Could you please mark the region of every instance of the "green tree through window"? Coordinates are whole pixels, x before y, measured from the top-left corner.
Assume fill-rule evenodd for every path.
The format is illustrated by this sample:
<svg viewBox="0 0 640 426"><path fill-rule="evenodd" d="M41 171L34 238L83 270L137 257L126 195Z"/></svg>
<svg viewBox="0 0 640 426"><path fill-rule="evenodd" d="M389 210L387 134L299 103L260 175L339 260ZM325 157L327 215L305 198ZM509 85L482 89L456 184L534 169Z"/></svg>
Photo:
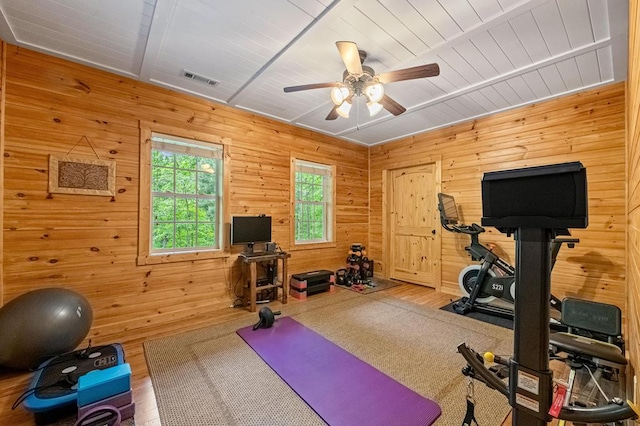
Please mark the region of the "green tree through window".
<svg viewBox="0 0 640 426"><path fill-rule="evenodd" d="M150 249L151 253L168 253L206 249L218 249L221 244L220 232L222 147L218 145L153 133L152 138L151 165L151 228Z"/></svg>
<svg viewBox="0 0 640 426"><path fill-rule="evenodd" d="M295 231L295 243L327 242L331 240L332 198L332 166L299 160L295 160L295 201L294 205Z"/></svg>

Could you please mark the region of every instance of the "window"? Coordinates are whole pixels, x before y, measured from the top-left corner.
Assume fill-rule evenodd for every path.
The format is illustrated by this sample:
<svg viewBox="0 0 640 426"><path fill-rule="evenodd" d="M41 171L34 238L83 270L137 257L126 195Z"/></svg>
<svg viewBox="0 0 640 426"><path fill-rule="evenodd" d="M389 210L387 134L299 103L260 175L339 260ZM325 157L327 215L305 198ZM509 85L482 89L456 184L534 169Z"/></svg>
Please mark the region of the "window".
<svg viewBox="0 0 640 426"><path fill-rule="evenodd" d="M195 135L188 132L178 135L156 132L156 123L152 129L141 129L141 168L139 249L138 264L146 264L216 257L223 255L224 241L223 224L226 217L224 206L225 200L224 194L226 177L224 162L224 145L215 137L207 136L210 140L202 141L202 134Z"/></svg>
<svg viewBox="0 0 640 426"><path fill-rule="evenodd" d="M332 242L334 239L333 235L334 221L333 204L334 184L333 180L334 166L294 159L293 163L294 175L294 196L293 208L294 226L294 244L307 244Z"/></svg>
<svg viewBox="0 0 640 426"><path fill-rule="evenodd" d="M150 253L169 253L202 249L219 249L221 244L220 233L220 181L221 159L222 147L176 137L152 133L151 170L151 226Z"/></svg>

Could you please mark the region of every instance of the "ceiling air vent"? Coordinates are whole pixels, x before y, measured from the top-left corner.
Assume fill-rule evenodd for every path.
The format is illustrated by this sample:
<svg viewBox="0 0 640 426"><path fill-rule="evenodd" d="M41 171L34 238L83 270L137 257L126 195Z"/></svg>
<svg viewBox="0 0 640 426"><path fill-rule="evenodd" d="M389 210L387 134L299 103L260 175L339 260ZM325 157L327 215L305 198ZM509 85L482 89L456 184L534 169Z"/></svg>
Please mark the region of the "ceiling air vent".
<svg viewBox="0 0 640 426"><path fill-rule="evenodd" d="M193 73L193 72L185 70L183 70L181 75L185 77L201 83L204 83L211 86L216 86L220 83L218 81Z"/></svg>

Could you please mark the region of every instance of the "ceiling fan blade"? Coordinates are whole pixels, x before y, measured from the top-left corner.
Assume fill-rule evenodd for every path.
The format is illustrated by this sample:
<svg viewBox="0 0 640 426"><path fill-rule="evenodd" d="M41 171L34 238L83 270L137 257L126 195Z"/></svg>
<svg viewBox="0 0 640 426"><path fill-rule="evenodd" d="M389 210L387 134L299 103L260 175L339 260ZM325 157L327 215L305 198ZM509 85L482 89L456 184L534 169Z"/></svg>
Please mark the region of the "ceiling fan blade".
<svg viewBox="0 0 640 426"><path fill-rule="evenodd" d="M333 87L337 84L334 82L328 82L326 83L321 83L311 84L296 86L285 87L284 90L285 93L300 91L313 89Z"/></svg>
<svg viewBox="0 0 640 426"><path fill-rule="evenodd" d="M382 73L377 76L378 80L383 84L398 81L409 80L437 76L440 72L439 67L437 63L433 63L431 64L423 65L399 70Z"/></svg>
<svg viewBox="0 0 640 426"><path fill-rule="evenodd" d="M384 95L382 99L379 102L385 109L395 116L397 116L405 112L407 109L388 96Z"/></svg>
<svg viewBox="0 0 640 426"><path fill-rule="evenodd" d="M339 41L335 43L337 47L348 72L352 74L360 75L363 74L362 66L361 62L360 57L356 43L347 41Z"/></svg>
<svg viewBox="0 0 640 426"><path fill-rule="evenodd" d="M325 119L326 120L334 120L338 118L337 106L334 106L330 112Z"/></svg>

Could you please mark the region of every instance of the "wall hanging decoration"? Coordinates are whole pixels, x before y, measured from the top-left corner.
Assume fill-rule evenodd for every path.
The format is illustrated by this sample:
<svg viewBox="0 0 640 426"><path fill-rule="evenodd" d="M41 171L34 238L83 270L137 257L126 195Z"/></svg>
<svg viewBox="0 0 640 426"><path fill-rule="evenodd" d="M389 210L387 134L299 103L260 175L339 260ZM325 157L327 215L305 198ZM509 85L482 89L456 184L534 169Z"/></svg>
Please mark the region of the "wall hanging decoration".
<svg viewBox="0 0 640 426"><path fill-rule="evenodd" d="M59 156L51 154L49 157L49 193L81 194L88 195L115 196L115 190L116 162L111 160L101 160L89 140L86 136L83 136L65 156ZM90 159L68 156L82 140L86 140L96 157L96 159Z"/></svg>

